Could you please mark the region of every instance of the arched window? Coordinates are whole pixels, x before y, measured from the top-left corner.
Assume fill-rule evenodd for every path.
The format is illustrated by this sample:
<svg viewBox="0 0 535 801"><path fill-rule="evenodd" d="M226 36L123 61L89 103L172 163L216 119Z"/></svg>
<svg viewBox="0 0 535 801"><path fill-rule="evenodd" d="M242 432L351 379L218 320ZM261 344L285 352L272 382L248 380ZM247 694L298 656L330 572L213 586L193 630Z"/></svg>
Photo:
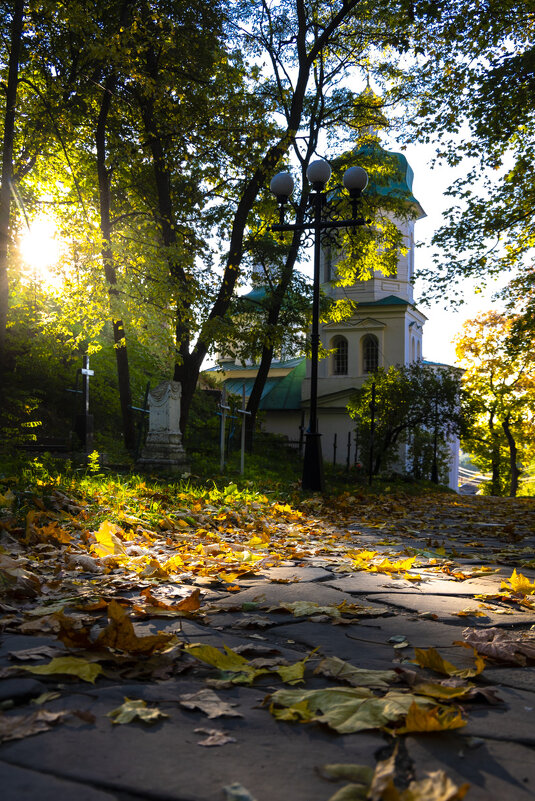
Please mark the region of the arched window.
<svg viewBox="0 0 535 801"><path fill-rule="evenodd" d="M411 360L412 362L416 361L416 344L414 336L412 337L411 346Z"/></svg>
<svg viewBox="0 0 535 801"><path fill-rule="evenodd" d="M334 348L334 352L332 356L332 375L347 375L348 371L348 343L346 338L342 336L336 336L332 342L332 347Z"/></svg>
<svg viewBox="0 0 535 801"><path fill-rule="evenodd" d="M417 346L417 360L421 360L421 343L422 342L418 341Z"/></svg>
<svg viewBox="0 0 535 801"><path fill-rule="evenodd" d="M378 370L379 362L379 343L377 337L371 334L367 334L362 341L362 353L363 373L372 373Z"/></svg>

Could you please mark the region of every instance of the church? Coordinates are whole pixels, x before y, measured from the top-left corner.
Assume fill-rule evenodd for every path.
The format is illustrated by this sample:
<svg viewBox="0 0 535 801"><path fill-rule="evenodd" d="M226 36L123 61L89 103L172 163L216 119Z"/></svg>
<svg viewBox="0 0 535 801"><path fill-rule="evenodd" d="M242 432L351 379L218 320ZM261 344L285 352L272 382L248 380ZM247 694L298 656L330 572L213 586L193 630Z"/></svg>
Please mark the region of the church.
<svg viewBox="0 0 535 801"><path fill-rule="evenodd" d="M320 324L320 342L330 356L320 359L318 367L318 429L322 436L323 460L343 464L355 464L359 459L354 435L355 424L348 414L347 405L352 394L380 367L387 369L395 365L407 365L422 359L423 328L427 318L414 304L413 289L415 246L414 232L416 223L425 216L425 212L412 193L413 172L404 154L382 151L389 160L396 163L395 177L385 185L374 184L372 175L368 189L380 195L394 193L409 205L410 214L394 221L402 235L404 246L398 258L396 273L388 276L378 271L367 280L357 280L350 286L337 286L333 280L336 274L336 262L330 247L323 248L320 267L321 291L334 300L346 298L355 303L352 316L341 321ZM260 404L262 430L283 435L293 442L301 440L308 421L310 390L310 362L304 355L287 361L273 361ZM220 354L217 367L209 371L232 393L248 396L256 375L256 365L243 363ZM450 444L449 487L458 490L459 442L453 440ZM253 299L258 287L245 296Z"/></svg>

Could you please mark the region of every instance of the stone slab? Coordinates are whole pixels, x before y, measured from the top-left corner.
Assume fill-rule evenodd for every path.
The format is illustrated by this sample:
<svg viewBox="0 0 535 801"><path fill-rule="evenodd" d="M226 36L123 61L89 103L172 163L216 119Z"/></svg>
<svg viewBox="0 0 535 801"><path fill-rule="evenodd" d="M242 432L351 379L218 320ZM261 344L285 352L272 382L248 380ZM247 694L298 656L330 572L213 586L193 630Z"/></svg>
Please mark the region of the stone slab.
<svg viewBox="0 0 535 801"><path fill-rule="evenodd" d="M386 741L377 733L347 736L334 735L317 726L302 726L276 721L266 707L260 708L265 692L241 687L225 692L225 699L235 701L245 718L223 718L211 720L198 711L186 711L173 702L161 702L160 707L171 717L148 728L139 722L115 727L105 715L129 692L132 698L132 686L118 686L103 694L98 690L95 697L86 698L85 704L96 717L95 724L64 724L49 732L2 745L2 757L12 764L47 772L74 782L92 782L98 771L98 780L112 792L129 792L139 798L185 801L222 801L224 785L240 782L257 799L291 799L295 801L324 801L333 794L333 786L318 777L315 768L326 763L355 762L356 751L360 763L374 766L374 754ZM207 748L197 745L205 735L194 732L196 728L224 730L237 741L220 747ZM203 685L180 681L180 691L189 692ZM63 698L63 707L78 703L78 699ZM52 702L48 708L60 708L57 702ZM157 686L150 690L157 694Z"/></svg>
<svg viewBox="0 0 535 801"><path fill-rule="evenodd" d="M398 652L388 643L372 643L361 637L361 631L359 625L345 626L333 626L328 623L316 623L308 621L290 625L282 626L270 631L270 641L280 637L280 644L292 645L296 644L302 646L308 651L318 648L320 656L336 656L358 667L366 667L372 669L392 669L394 660L399 660Z"/></svg>
<svg viewBox="0 0 535 801"><path fill-rule="evenodd" d="M444 770L452 781L459 785L469 781L470 788L466 797L468 801L531 801L535 796L535 762L532 749L519 744L485 740L478 745L474 745L469 738L442 733L436 736L412 736L407 738L406 743L409 756L413 760L416 778L421 779L427 773L437 770Z"/></svg>
<svg viewBox="0 0 535 801"><path fill-rule="evenodd" d="M522 612L512 607L502 613L481 607L481 602L464 597L448 596L425 594L392 593L374 595L374 602L388 604L392 607L401 608L418 613L429 613L436 614L439 620L443 621L460 623L464 625L493 626L530 625L535 623L535 613ZM459 613L466 610L484 613L484 617L476 616L459 616Z"/></svg>
<svg viewBox="0 0 535 801"><path fill-rule="evenodd" d="M349 603L355 603L355 599L350 594L344 593L320 583L307 583L294 585L264 583L233 594L223 599L215 601L212 605L216 607L227 608L240 607L245 603L257 602L263 607L272 607L284 602L307 601L314 602L320 605L336 605L345 601Z"/></svg>
<svg viewBox="0 0 535 801"><path fill-rule="evenodd" d="M531 667L522 667L520 666L508 668L503 668L487 666L482 677L491 684L502 685L535 693L535 668Z"/></svg>
<svg viewBox="0 0 535 801"><path fill-rule="evenodd" d="M359 628L359 636L372 642L384 643L394 636L404 635L412 647L421 648L433 647L442 649L452 646L453 641L462 639L462 630L456 625L449 625L440 621L421 618L405 613L400 613L394 616L361 621Z"/></svg>
<svg viewBox="0 0 535 801"><path fill-rule="evenodd" d="M89 786L38 772L34 770L20 767L0 761L0 782L2 801L26 801L30 799L36 799L43 801L116 801L117 796Z"/></svg>
<svg viewBox="0 0 535 801"><path fill-rule="evenodd" d="M258 573L258 575L250 579L239 579L238 584L244 587L252 586L265 581L288 581L289 583L314 582L332 578L332 572L321 567L299 567L285 567L267 568Z"/></svg>
<svg viewBox="0 0 535 801"><path fill-rule="evenodd" d="M503 706L489 707L471 706L468 716L468 723L463 729L463 734L490 739L508 741L512 743L521 743L531 746L535 746L535 693L501 686L497 694L504 702Z"/></svg>
<svg viewBox="0 0 535 801"><path fill-rule="evenodd" d="M12 701L16 704L22 703L33 698L37 697L47 689L46 685L33 678L19 677L6 678L0 681L0 701Z"/></svg>
<svg viewBox="0 0 535 801"><path fill-rule="evenodd" d="M409 592L414 595L425 594L455 596L473 596L477 594L492 594L497 593L504 576L477 578L463 581L449 580L431 576L419 582L411 582L382 574L366 573L356 573L346 577L327 581L326 585L344 592L359 594L383 593L387 591L391 593L405 593Z"/></svg>

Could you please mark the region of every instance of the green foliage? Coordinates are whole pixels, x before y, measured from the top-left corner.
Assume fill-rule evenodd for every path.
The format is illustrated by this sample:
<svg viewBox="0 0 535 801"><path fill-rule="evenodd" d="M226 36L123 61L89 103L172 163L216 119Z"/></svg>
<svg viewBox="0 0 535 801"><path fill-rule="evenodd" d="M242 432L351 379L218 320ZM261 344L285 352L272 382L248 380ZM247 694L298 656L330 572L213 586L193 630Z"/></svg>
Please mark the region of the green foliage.
<svg viewBox="0 0 535 801"><path fill-rule="evenodd" d="M472 424L465 433L464 445L480 468L492 474L486 490L492 495L517 494L520 471L533 460L533 444L535 437L535 382L533 376L533 341L529 339L520 344L514 334L515 318L496 312L489 312L466 322L457 342L457 354L464 368L463 383L467 405L471 411Z"/></svg>
<svg viewBox="0 0 535 801"><path fill-rule="evenodd" d="M526 321L533 307L535 282L531 266L535 244L532 225L535 203L532 175L535 167L533 140L535 129L535 105L533 97L533 71L535 63L534 4L509 0L489 0L480 4L467 0L447 0L441 4L425 3L413 5L413 40L421 54L409 72L404 88L405 97L412 97L416 108L409 140L416 141L438 141L438 156L454 167L466 165L462 175L448 191L455 202L447 213L447 223L433 238L439 250L434 267L423 271L433 297L453 296L461 303L463 299L458 283L463 277L471 277L482 287L490 276L499 276L512 269L518 275L507 291L511 304L523 309Z"/></svg>
<svg viewBox="0 0 535 801"><path fill-rule="evenodd" d="M82 365L84 346L74 347L69 339L58 335L54 327L49 325L49 310L53 302L39 285L19 287L12 310L7 342L8 368L4 377L4 400L0 421L4 450L44 437L71 440L75 416L81 412L81 395L68 390L81 390L81 382L77 374ZM95 440L100 450L112 454L119 459L124 458L124 453L118 445L121 440L121 418L118 399L114 349L105 326L99 337L94 340L90 364L95 374L90 380L90 411L94 416ZM130 350L130 363L134 405L141 406L148 380L154 388L165 376L154 362L152 353L133 340ZM72 437L72 445L77 448L76 438Z"/></svg>
<svg viewBox="0 0 535 801"><path fill-rule="evenodd" d="M360 460L363 465L368 465L371 458L374 475L389 466L401 464L400 446L408 445L412 472L416 478L431 477L425 473L431 468L434 457L436 437L437 459L442 468L441 475L445 482L445 444L448 439L459 434L463 423L461 408L460 381L458 370L437 368L417 362L406 366L391 367L387 370L380 368L355 394L348 406L349 415L356 421L359 445Z"/></svg>

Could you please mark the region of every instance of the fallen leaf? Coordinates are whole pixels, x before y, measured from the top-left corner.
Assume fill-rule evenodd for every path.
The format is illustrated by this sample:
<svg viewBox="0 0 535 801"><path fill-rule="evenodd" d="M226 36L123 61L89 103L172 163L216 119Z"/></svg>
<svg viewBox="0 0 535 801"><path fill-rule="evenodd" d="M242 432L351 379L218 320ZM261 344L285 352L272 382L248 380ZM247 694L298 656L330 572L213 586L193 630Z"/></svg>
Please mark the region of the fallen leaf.
<svg viewBox="0 0 535 801"><path fill-rule="evenodd" d="M421 780L411 782L408 788L399 795L400 801L462 801L462 800L470 788L470 783L465 783L459 787L441 770L437 770L428 774L428 776Z"/></svg>
<svg viewBox="0 0 535 801"><path fill-rule="evenodd" d="M360 784L369 785L374 775L374 769L364 765L348 764L327 764L318 768L318 772L321 777L330 781L337 781L344 780Z"/></svg>
<svg viewBox="0 0 535 801"><path fill-rule="evenodd" d="M198 741L198 745L209 747L214 746L221 746L230 743L237 742L236 739L230 736L222 730L197 728L193 730L197 733L207 734L208 736L204 740Z"/></svg>
<svg viewBox="0 0 535 801"><path fill-rule="evenodd" d="M270 711L277 719L310 721L324 723L342 735L369 729L381 728L397 721L408 713L410 706L414 702L425 707L433 703L428 699L415 697L406 693L391 691L379 698L366 688L335 687L321 690L278 690L266 699L270 704Z"/></svg>
<svg viewBox="0 0 535 801"><path fill-rule="evenodd" d="M395 734L403 734L413 732L422 732L441 731L461 728L467 724L467 720L464 720L459 710L451 707L437 707L430 709L423 709L414 702L409 709L404 723L402 727L395 730Z"/></svg>
<svg viewBox="0 0 535 801"><path fill-rule="evenodd" d="M198 644L184 645L184 650L199 660L220 670L226 672L234 673L235 675L231 680L235 683L251 684L257 676L267 673L268 671L264 669L256 669L252 667L246 659L230 649L225 644L223 652L213 646Z"/></svg>
<svg viewBox="0 0 535 801"><path fill-rule="evenodd" d="M55 656L61 651L58 647L43 645L32 648L8 652L8 657L13 660L22 661L37 661L46 658L51 658Z"/></svg>
<svg viewBox="0 0 535 801"><path fill-rule="evenodd" d="M371 687L379 689L387 689L390 685L398 680L397 672L389 670L383 671L358 668L336 657L328 657L323 659L314 672L334 679L341 680L355 687Z"/></svg>
<svg viewBox="0 0 535 801"><path fill-rule="evenodd" d="M65 711L53 712L44 709L40 709L30 714L11 716L0 713L0 742L19 739L46 731L61 721L71 713Z"/></svg>
<svg viewBox="0 0 535 801"><path fill-rule="evenodd" d="M455 676L463 678L467 678L472 677L481 673L485 666L485 662L474 649L475 659L475 666L472 668L458 668L448 661L444 659L435 648L424 649L414 648L415 660L421 667L425 667L447 676Z"/></svg>
<svg viewBox="0 0 535 801"><path fill-rule="evenodd" d="M528 578L514 569L510 578L502 582L499 589L511 589L516 593L527 595L535 594L535 581L530 582ZM508 583L510 587L507 586Z"/></svg>
<svg viewBox="0 0 535 801"><path fill-rule="evenodd" d="M132 653L150 654L168 647L179 641L175 635L161 632L154 635L146 635L138 636L135 632L133 624L123 607L114 600L108 606L107 614L110 621L108 625L98 636L95 642L95 648L110 648Z"/></svg>
<svg viewBox="0 0 535 801"><path fill-rule="evenodd" d="M111 718L114 724L127 724L137 719L145 723L153 724L163 717L169 717L166 713L161 712L157 707L147 707L147 703L141 699L130 699L125 697L124 703L106 714Z"/></svg>
<svg viewBox="0 0 535 801"><path fill-rule="evenodd" d="M46 692L41 694L37 697L31 699L31 703L34 705L40 706L50 701L55 700L61 696L60 692L56 692L50 691L52 692Z"/></svg>
<svg viewBox="0 0 535 801"><path fill-rule="evenodd" d="M106 520L100 526L97 532L93 532L93 536L96 542L91 545L91 550L96 556L101 557L109 556L113 555L118 556L125 556L127 552L118 535L121 534L124 536L123 530L117 525Z"/></svg>
<svg viewBox="0 0 535 801"><path fill-rule="evenodd" d="M59 674L75 676L89 683L94 683L97 677L102 672L102 668L97 662L90 662L82 658L70 656L53 658L47 665L29 666L19 666L17 670L24 670L37 675L54 675Z"/></svg>
<svg viewBox="0 0 535 801"><path fill-rule="evenodd" d="M368 797L368 786L360 784L349 784L339 790L327 800L330 801L365 801Z"/></svg>
<svg viewBox="0 0 535 801"><path fill-rule="evenodd" d="M188 709L199 709L206 714L208 718L212 719L223 716L240 717L244 717L241 713L232 708L237 704L231 704L221 700L213 690L209 689L202 689L195 693L186 694L179 696L179 701L181 705Z"/></svg>
<svg viewBox="0 0 535 801"><path fill-rule="evenodd" d="M529 663L535 663L535 638L532 633L514 632L493 627L486 629L464 629L463 634L464 640L479 653L496 661L504 663L523 666Z"/></svg>
<svg viewBox="0 0 535 801"><path fill-rule="evenodd" d="M249 791L239 783L234 783L231 785L223 787L226 797L226 801L256 801Z"/></svg>

